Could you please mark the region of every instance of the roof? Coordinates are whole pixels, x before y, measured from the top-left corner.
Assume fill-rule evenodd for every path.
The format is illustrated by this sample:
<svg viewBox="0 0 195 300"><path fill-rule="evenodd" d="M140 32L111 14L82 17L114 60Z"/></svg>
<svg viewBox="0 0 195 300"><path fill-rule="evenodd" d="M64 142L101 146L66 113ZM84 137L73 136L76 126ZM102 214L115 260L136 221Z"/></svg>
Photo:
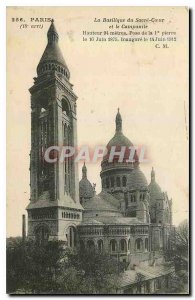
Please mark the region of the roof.
<svg viewBox="0 0 195 300"><path fill-rule="evenodd" d="M136 267L135 270L128 270L123 273L120 274L120 278L118 283L119 287L123 287L128 286L135 283L139 281L144 281L160 277L164 275L170 274L170 273L174 272L174 267L173 267L169 265L159 265L157 266L150 266Z"/></svg>
<svg viewBox="0 0 195 300"><path fill-rule="evenodd" d="M108 151L106 155L104 156L103 161L108 159L109 157L110 151L113 146L117 147L116 148L115 151L120 151L121 149L121 147L127 147L125 148L124 159L122 159L126 162L127 158L128 160L130 155L130 151L129 147L133 146L133 143L123 134L122 129L122 118L118 108L118 113L117 113L115 121L116 125L116 129L115 134L112 139L108 142L107 147ZM118 155L116 159L116 157L114 157L114 161L118 161Z"/></svg>
<svg viewBox="0 0 195 300"><path fill-rule="evenodd" d="M109 142L107 145L108 149L109 148L113 146L126 146L128 147L133 146L133 145L129 139L123 135L122 130L122 118L118 107L118 111L115 120L116 127L116 131L114 136Z"/></svg>
<svg viewBox="0 0 195 300"><path fill-rule="evenodd" d="M101 192L100 194L96 195L88 201L87 201L84 203L83 204L84 209L87 210L96 210L102 211L106 210L111 211L118 211L119 201L118 203L117 199L105 192Z"/></svg>
<svg viewBox="0 0 195 300"><path fill-rule="evenodd" d="M64 199L60 201L61 200L57 200L53 201L49 199L49 194L50 193L46 192L45 193L44 192L37 202L32 201L30 202L26 209L28 210L29 209L43 208L50 207L65 207L74 209L78 209L83 210L83 208L80 203L75 203L71 197L67 195L65 195Z"/></svg>
<svg viewBox="0 0 195 300"><path fill-rule="evenodd" d="M143 275L147 278L150 279L163 276L164 275L171 274L169 273L174 272L174 267L169 265L158 265L154 266L148 266L136 267L137 274L138 273L139 273Z"/></svg>
<svg viewBox="0 0 195 300"><path fill-rule="evenodd" d="M113 205L118 208L120 207L119 200L116 198L111 194L104 191L101 191L99 194L100 197L112 205Z"/></svg>
<svg viewBox="0 0 195 300"><path fill-rule="evenodd" d="M124 146L129 147L134 145L132 143L127 137L126 138L122 132L119 132L117 131L114 136L109 142L107 145L107 148L109 148L113 146Z"/></svg>
<svg viewBox="0 0 195 300"><path fill-rule="evenodd" d="M136 218L132 217L114 217L110 216L108 217L99 217L98 220L107 225L116 225L114 224L119 225L117 224L125 225L142 224L146 224L142 222Z"/></svg>
<svg viewBox="0 0 195 300"><path fill-rule="evenodd" d="M53 20L48 31L47 35L48 39L48 43L43 54L39 63L40 64L44 62L57 62L67 67L66 63L63 56L58 44L58 39L59 39L57 31L54 25Z"/></svg>
<svg viewBox="0 0 195 300"><path fill-rule="evenodd" d="M87 219L83 220L81 224L79 225L103 225L103 223L94 219L90 218L91 219Z"/></svg>
<svg viewBox="0 0 195 300"><path fill-rule="evenodd" d="M126 217L119 217L109 216L103 217L99 216L101 217L96 217L95 219L90 218L86 218L80 225L97 225L95 224L102 225L130 225L137 224L135 225L141 224L139 225L143 224L147 225L147 224L142 222L136 218ZM91 221L92 219L95 223L93 223Z"/></svg>
<svg viewBox="0 0 195 300"><path fill-rule="evenodd" d="M39 63L40 64L44 62L56 62L60 63L65 66L66 66L66 63L63 56L58 44L59 43L55 43L51 44L47 44L47 45Z"/></svg>

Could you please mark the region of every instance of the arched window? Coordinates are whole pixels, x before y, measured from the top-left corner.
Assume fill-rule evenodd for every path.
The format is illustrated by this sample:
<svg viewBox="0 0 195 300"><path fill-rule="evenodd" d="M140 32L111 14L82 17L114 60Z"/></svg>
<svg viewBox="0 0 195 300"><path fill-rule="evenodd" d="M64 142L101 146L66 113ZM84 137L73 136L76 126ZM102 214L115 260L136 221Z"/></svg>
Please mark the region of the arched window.
<svg viewBox="0 0 195 300"><path fill-rule="evenodd" d="M116 240L111 240L110 243L110 248L111 252L116 252L117 250L117 244Z"/></svg>
<svg viewBox="0 0 195 300"><path fill-rule="evenodd" d="M142 239L138 238L135 242L136 250L138 251L142 251L143 245L143 243Z"/></svg>
<svg viewBox="0 0 195 300"><path fill-rule="evenodd" d="M48 242L49 236L49 230L47 226L46 225L42 225L38 227L35 233L35 236L37 244L42 245L46 244Z"/></svg>
<svg viewBox="0 0 195 300"><path fill-rule="evenodd" d="M148 251L148 238L146 238L145 241L145 250Z"/></svg>
<svg viewBox="0 0 195 300"><path fill-rule="evenodd" d="M106 178L106 188L109 188L109 180L110 179Z"/></svg>
<svg viewBox="0 0 195 300"><path fill-rule="evenodd" d="M114 187L114 177L111 177L111 187Z"/></svg>
<svg viewBox="0 0 195 300"><path fill-rule="evenodd" d="M120 240L120 250L123 252L127 252L127 244L125 239L121 239L123 240Z"/></svg>
<svg viewBox="0 0 195 300"><path fill-rule="evenodd" d="M67 229L67 237L68 247L74 248L76 245L76 231L75 227L71 226Z"/></svg>
<svg viewBox="0 0 195 300"><path fill-rule="evenodd" d="M121 185L120 177L117 177L116 179L116 183L117 187L120 187Z"/></svg>
<svg viewBox="0 0 195 300"><path fill-rule="evenodd" d="M70 115L70 111L69 106L66 100L64 99L63 98L61 102L62 104L62 111L65 115L69 116Z"/></svg>
<svg viewBox="0 0 195 300"><path fill-rule="evenodd" d="M131 217L136 217L136 210L133 210L129 212L128 216Z"/></svg>
<svg viewBox="0 0 195 300"><path fill-rule="evenodd" d="M87 246L88 250L89 250L92 251L90 250L94 251L95 249L95 245L93 240L88 240L87 242Z"/></svg>
<svg viewBox="0 0 195 300"><path fill-rule="evenodd" d="M98 250L101 254L103 250L103 241L102 240L98 240L97 244L98 246Z"/></svg>
<svg viewBox="0 0 195 300"><path fill-rule="evenodd" d="M122 179L122 183L123 187L126 187L127 183L127 179L126 176L123 176Z"/></svg>
<svg viewBox="0 0 195 300"><path fill-rule="evenodd" d="M128 250L131 251L131 242L129 238L128 243Z"/></svg>
<svg viewBox="0 0 195 300"><path fill-rule="evenodd" d="M80 247L80 249L83 250L85 249L85 245L83 240L81 240L79 241Z"/></svg>
<svg viewBox="0 0 195 300"><path fill-rule="evenodd" d="M105 178L104 180L103 178L102 183L102 187L105 188L106 188Z"/></svg>

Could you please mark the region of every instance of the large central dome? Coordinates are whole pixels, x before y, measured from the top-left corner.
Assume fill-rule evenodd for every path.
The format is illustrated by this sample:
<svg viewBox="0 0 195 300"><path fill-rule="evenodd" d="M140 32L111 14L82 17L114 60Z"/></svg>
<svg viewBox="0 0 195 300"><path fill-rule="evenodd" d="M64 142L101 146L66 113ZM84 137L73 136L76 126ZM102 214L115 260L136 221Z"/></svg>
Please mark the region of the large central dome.
<svg viewBox="0 0 195 300"><path fill-rule="evenodd" d="M115 147L112 149L116 152L118 152L122 150L123 148L121 147L125 147L124 157L122 162L127 164L127 160L129 160L131 150L128 148L133 147L133 143L123 134L122 129L122 118L120 113L118 108L118 110L115 121L116 125L116 129L114 137L110 140L106 147L107 147L107 154L104 156L102 164L107 163L108 163L109 158L112 147ZM119 156L117 155L115 156L114 157L112 162L109 163L115 163L119 161ZM134 157L134 159L136 158L138 157Z"/></svg>
<svg viewBox="0 0 195 300"><path fill-rule="evenodd" d="M107 147L118 146L124 146L128 147L133 146L132 142L126 137L123 135L122 130L122 118L118 108L118 113L117 113L115 121L116 125L116 131L114 136L109 142L107 145Z"/></svg>
<svg viewBox="0 0 195 300"><path fill-rule="evenodd" d="M116 132L114 136L109 142L107 145L107 148L111 148L113 146L124 146L128 147L133 146L132 142L126 137L124 136L122 132Z"/></svg>
<svg viewBox="0 0 195 300"><path fill-rule="evenodd" d="M118 110L115 121L116 127L115 135L109 142L107 145L107 152L102 161L101 166L102 169L100 174L102 183L102 189L106 191L111 193L116 192L118 193L128 188L132 188L136 185L131 181L135 182L135 177L140 179L139 181L142 186L147 186L147 182L141 172L137 169L139 166L139 162L138 157L133 147L133 143L123 134L122 129L122 118L118 108ZM132 172L136 167L136 171L132 173Z"/></svg>

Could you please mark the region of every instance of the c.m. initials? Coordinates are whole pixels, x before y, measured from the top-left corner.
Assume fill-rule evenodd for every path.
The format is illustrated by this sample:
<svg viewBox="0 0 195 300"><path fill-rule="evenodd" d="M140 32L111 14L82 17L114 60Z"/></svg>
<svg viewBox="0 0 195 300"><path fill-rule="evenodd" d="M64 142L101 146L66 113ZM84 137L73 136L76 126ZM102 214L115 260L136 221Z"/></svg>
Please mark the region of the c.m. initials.
<svg viewBox="0 0 195 300"><path fill-rule="evenodd" d="M156 44L155 47L158 48L168 49L168 47L169 49L168 44L164 44L160 45L161 44Z"/></svg>

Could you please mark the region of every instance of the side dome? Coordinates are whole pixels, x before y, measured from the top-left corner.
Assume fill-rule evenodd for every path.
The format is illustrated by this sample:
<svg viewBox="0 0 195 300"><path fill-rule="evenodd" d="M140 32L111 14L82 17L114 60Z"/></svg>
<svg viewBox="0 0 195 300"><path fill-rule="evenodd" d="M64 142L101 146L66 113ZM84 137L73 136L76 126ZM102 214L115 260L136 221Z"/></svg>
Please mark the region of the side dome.
<svg viewBox="0 0 195 300"><path fill-rule="evenodd" d="M83 202L83 205L82 203L84 209L83 214L83 218L84 220L94 218L97 220L102 217L118 217L122 216L122 212L121 214L120 209L119 203L116 198L109 194L105 192L101 192L100 194L96 195L94 195L94 197L87 201Z"/></svg>
<svg viewBox="0 0 195 300"><path fill-rule="evenodd" d="M139 166L139 165L133 169L128 178L128 185L130 189L140 189L138 190L145 189L143 190L148 189L148 183L146 178L144 174L141 170Z"/></svg>
<svg viewBox="0 0 195 300"><path fill-rule="evenodd" d="M89 180L87 179L81 179L81 181L79 183L79 192L80 198L92 198L94 194L93 188Z"/></svg>
<svg viewBox="0 0 195 300"><path fill-rule="evenodd" d="M82 168L82 178L79 183L79 195L81 202L83 198L86 199L92 198L94 195L94 190L91 183L90 182L87 178L87 169L85 165L85 162Z"/></svg>
<svg viewBox="0 0 195 300"><path fill-rule="evenodd" d="M118 211L117 207L109 202L104 198L103 198L101 194L97 195L93 195L95 196L89 201L85 202L85 204L83 206L85 210L100 211L111 211L118 212Z"/></svg>
<svg viewBox="0 0 195 300"><path fill-rule="evenodd" d="M155 173L153 168L152 167L151 176L151 181L148 187L150 194L151 200L163 199L163 193L160 187L156 181L155 178Z"/></svg>

